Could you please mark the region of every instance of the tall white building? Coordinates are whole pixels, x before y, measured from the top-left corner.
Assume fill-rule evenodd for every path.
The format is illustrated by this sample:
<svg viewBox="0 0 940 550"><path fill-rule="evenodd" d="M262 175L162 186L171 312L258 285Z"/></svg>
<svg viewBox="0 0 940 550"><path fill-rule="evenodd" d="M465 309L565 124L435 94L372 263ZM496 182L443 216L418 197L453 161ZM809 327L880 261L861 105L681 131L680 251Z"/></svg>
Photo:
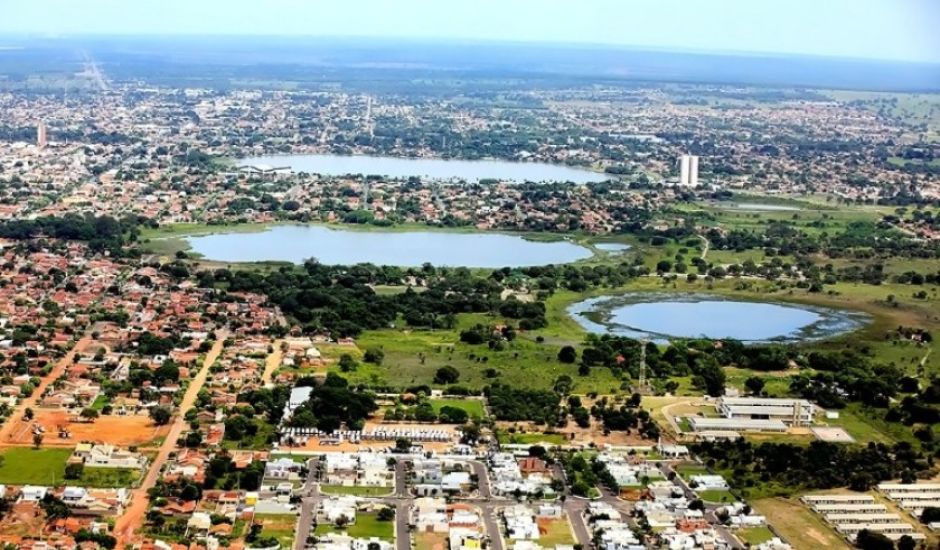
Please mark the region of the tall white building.
<svg viewBox="0 0 940 550"><path fill-rule="evenodd" d="M37 127L37 147L44 148L47 144L47 130L46 126L44 122L40 121Z"/></svg>
<svg viewBox="0 0 940 550"><path fill-rule="evenodd" d="M698 183L698 167L699 157L694 155L681 155L678 162L680 174L679 185L686 186L696 186Z"/></svg>

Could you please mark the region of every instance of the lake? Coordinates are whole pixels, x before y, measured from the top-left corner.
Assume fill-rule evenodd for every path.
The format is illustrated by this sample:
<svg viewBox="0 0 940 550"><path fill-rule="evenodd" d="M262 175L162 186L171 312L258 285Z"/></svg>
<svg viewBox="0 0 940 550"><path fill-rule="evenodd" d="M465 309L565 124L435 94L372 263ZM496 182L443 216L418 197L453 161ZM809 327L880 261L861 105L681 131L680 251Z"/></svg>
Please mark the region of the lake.
<svg viewBox="0 0 940 550"><path fill-rule="evenodd" d="M802 210L802 208L791 206L777 204L755 203L731 203L724 208L727 209L731 209L756 212L766 212L789 211L797 212Z"/></svg>
<svg viewBox="0 0 940 550"><path fill-rule="evenodd" d="M614 253L621 253L626 251L630 249L629 245L618 243L595 243L593 246L597 249L602 251Z"/></svg>
<svg viewBox="0 0 940 550"><path fill-rule="evenodd" d="M289 166L293 171L335 176L351 174L380 175L395 178L406 178L412 176L443 180L458 179L473 181L490 178L516 182L531 181L537 182L566 181L581 183L604 181L611 178L609 175L580 168L544 163L495 160L456 160L425 158L409 158L382 156L313 154L259 156L236 159L237 165L265 165L273 167Z"/></svg>
<svg viewBox="0 0 940 550"><path fill-rule="evenodd" d="M589 299L570 306L567 312L587 331L600 334L607 333L639 339L649 339L662 342L673 338L730 338L750 343L780 341L801 341L821 339L858 329L870 320L865 314L814 306L766 302L738 301L706 294L632 293L619 296L607 296Z"/></svg>
<svg viewBox="0 0 940 550"><path fill-rule="evenodd" d="M563 240L548 242L526 240L520 236L494 233L462 233L439 231L415 231L347 230L315 225L280 225L257 232L237 232L185 237L194 252L206 259L224 262L244 262L277 261L299 263L314 257L323 264L346 265L361 263L415 267L428 263L438 266L458 266L487 268L516 267L567 263L591 257L593 253L585 247Z"/></svg>

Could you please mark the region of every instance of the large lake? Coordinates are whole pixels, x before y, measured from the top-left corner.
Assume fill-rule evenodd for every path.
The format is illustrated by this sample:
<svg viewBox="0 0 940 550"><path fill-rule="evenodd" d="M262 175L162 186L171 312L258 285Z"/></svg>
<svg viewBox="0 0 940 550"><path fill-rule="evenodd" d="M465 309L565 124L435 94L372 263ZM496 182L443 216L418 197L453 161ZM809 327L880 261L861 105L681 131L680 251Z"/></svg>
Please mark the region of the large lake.
<svg viewBox="0 0 940 550"><path fill-rule="evenodd" d="M272 155L241 158L236 160L237 165L264 165L272 167L290 167L293 171L335 176L351 174L380 175L395 178L419 177L444 180L457 179L472 181L489 178L519 182L528 181L539 182L556 181L582 183L604 181L612 177L598 172L561 165L531 162L517 162L498 160L457 160L357 155L298 154L294 155Z"/></svg>
<svg viewBox="0 0 940 550"><path fill-rule="evenodd" d="M413 267L428 263L438 266L457 266L491 268L529 266L567 263L591 257L592 252L586 248L567 241L544 242L530 241L518 236L493 233L463 233L424 231L399 232L375 230L346 230L313 225L283 225L252 233L238 232L186 237L192 250L208 260L227 262L283 261L297 263L313 257L323 264L349 265L359 263Z"/></svg>
<svg viewBox="0 0 940 550"><path fill-rule="evenodd" d="M860 328L869 320L865 314L820 307L777 303L727 300L713 295L689 295L666 293L634 293L620 296L609 296L589 299L572 305L568 311L588 332L607 333L639 339L662 341L677 338L731 338L746 342L801 341L825 338Z"/></svg>

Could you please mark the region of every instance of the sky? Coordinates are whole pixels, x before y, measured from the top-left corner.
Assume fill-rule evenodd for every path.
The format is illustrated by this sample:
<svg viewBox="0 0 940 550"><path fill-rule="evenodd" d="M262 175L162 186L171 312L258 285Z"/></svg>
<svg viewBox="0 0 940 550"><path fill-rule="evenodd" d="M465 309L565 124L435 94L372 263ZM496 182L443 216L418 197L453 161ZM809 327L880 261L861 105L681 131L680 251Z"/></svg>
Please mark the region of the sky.
<svg viewBox="0 0 940 550"><path fill-rule="evenodd" d="M88 34L185 34L351 36L426 39L495 40L603 44L686 51L798 54L940 63L940 0L342 0L0 0L0 33L59 35Z"/></svg>

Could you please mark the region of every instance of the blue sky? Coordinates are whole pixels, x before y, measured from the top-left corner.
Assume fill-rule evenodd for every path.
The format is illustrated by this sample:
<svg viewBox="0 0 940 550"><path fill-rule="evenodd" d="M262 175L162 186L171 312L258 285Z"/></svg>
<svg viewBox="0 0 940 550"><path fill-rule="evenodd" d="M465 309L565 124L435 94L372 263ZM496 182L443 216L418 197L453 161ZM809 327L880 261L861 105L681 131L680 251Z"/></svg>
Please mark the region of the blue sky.
<svg viewBox="0 0 940 550"><path fill-rule="evenodd" d="M96 0L0 0L0 33L90 34L237 34L435 38L590 43L673 49L798 54L940 62L940 0Z"/></svg>

